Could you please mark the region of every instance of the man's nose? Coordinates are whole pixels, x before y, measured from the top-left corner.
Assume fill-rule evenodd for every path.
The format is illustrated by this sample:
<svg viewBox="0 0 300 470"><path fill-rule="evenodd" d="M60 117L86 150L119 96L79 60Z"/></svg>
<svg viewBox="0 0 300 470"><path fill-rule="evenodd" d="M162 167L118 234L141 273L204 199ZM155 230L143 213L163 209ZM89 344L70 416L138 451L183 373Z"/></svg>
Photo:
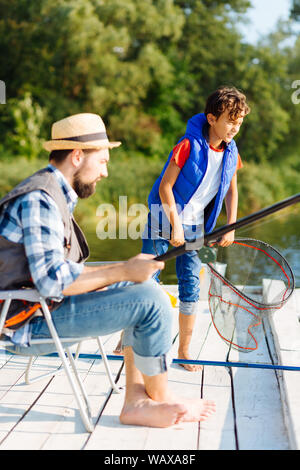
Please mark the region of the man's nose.
<svg viewBox="0 0 300 470"><path fill-rule="evenodd" d="M103 178L107 178L108 176L108 170L109 169L105 168L103 169L102 169L101 173L101 177Z"/></svg>

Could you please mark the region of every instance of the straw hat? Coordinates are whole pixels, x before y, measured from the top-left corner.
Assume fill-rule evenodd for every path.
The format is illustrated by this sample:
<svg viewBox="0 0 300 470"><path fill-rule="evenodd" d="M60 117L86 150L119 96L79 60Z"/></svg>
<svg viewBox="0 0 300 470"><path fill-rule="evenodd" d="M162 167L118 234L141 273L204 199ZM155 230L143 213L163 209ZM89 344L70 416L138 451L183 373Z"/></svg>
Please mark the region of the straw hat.
<svg viewBox="0 0 300 470"><path fill-rule="evenodd" d="M70 149L109 149L120 146L122 142L109 142L106 132L105 126L100 116L92 113L81 113L79 114L73 115L54 123L51 130L51 140L44 143L43 146L47 151Z"/></svg>

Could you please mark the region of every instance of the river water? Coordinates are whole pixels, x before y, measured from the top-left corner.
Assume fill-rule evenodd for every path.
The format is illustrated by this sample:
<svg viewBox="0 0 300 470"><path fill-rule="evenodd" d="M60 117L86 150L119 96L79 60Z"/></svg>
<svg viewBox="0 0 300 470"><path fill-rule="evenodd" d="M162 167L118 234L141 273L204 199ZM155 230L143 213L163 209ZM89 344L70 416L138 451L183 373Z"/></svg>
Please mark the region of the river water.
<svg viewBox="0 0 300 470"><path fill-rule="evenodd" d="M292 212L285 209L251 225L243 228L236 231L236 237L243 238L254 238L265 242L277 249L289 264L294 274L296 287L300 289L300 211L297 206ZM130 239L106 239L102 240L97 237L95 228L86 233L91 252L90 261L112 261L125 260L141 252L141 239L134 240ZM166 284L173 284L177 283L174 260L170 260L166 264L165 268L161 275L161 280Z"/></svg>

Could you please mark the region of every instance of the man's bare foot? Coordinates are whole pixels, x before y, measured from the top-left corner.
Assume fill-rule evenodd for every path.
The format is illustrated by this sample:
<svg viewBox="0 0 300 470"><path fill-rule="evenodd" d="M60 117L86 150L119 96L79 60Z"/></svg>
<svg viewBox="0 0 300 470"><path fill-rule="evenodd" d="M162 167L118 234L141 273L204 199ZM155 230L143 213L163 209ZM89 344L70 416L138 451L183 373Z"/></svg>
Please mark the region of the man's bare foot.
<svg viewBox="0 0 300 470"><path fill-rule="evenodd" d="M192 364L178 363L181 367L185 368L187 371L196 372L201 371L203 370L203 366L200 364ZM191 358L189 354L185 352L178 350L178 359L191 360Z"/></svg>
<svg viewBox="0 0 300 470"><path fill-rule="evenodd" d="M210 417L216 410L216 406L214 402L210 400L198 399L182 399L181 403L186 406L187 411L180 422L194 422L203 421Z"/></svg>
<svg viewBox="0 0 300 470"><path fill-rule="evenodd" d="M132 403L128 404L124 404L120 417L120 420L122 424L136 425L152 427L165 428L177 424L182 421L184 416L188 411L184 405L173 403L162 403L154 401L148 397L143 399L139 399Z"/></svg>
<svg viewBox="0 0 300 470"><path fill-rule="evenodd" d="M144 398L128 404L125 403L120 416L120 420L122 424L137 425L164 428L183 422L196 422L205 420L215 412L215 403L209 400L197 399L190 400L184 399L176 399L175 402L156 402L149 398Z"/></svg>

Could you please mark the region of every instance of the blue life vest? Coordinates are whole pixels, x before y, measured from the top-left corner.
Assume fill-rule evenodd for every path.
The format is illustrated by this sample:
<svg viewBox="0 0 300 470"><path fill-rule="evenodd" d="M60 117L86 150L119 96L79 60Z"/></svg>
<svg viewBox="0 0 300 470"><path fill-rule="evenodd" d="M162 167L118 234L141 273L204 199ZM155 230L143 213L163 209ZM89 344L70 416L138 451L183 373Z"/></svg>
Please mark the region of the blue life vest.
<svg viewBox="0 0 300 470"><path fill-rule="evenodd" d="M193 116L188 122L185 135L179 139L178 143L187 137L190 142L190 155L180 172L178 177L173 187L173 191L178 212L180 213L191 198L201 183L207 170L209 145L203 133L204 126L208 124L205 114L201 113ZM205 211L205 232L208 233L212 231L215 226L218 217L221 211L224 198L229 188L231 181L236 169L238 156L238 149L233 139L225 148L222 165L221 181L217 195L209 204ZM154 184L148 198L148 203L150 211L161 211L162 205L159 193L159 187L163 176L172 156L173 150L169 154L168 159L160 175Z"/></svg>

